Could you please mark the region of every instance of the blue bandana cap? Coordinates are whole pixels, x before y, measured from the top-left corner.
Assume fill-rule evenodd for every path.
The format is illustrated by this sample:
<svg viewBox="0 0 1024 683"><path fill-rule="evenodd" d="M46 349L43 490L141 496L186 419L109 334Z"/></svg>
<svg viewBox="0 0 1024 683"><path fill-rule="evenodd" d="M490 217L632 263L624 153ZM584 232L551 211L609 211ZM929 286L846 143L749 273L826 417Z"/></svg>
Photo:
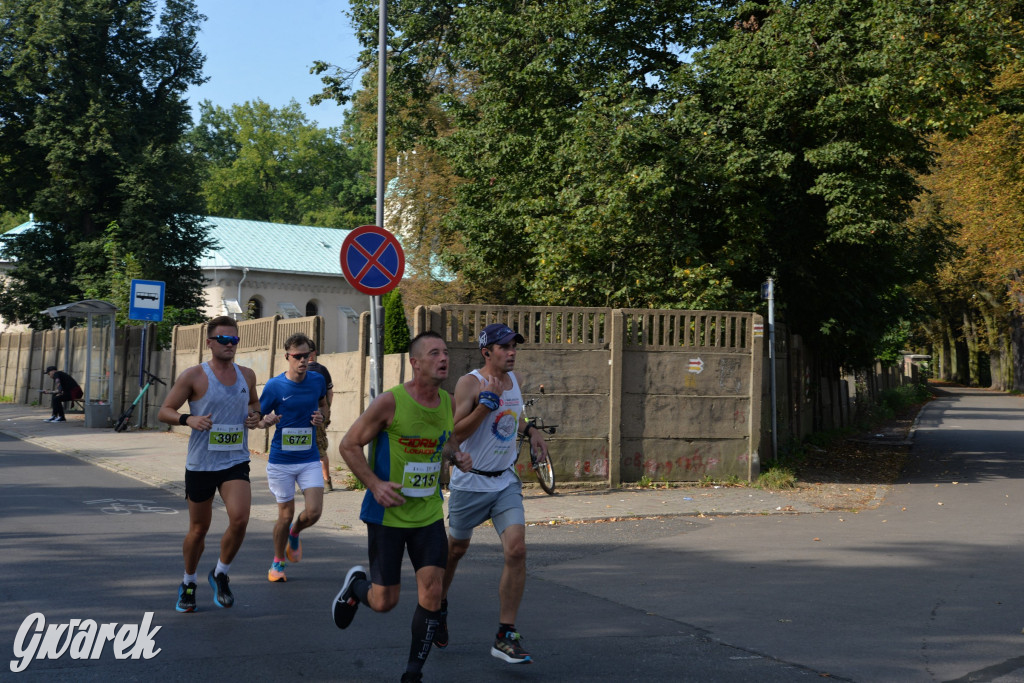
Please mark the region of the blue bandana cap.
<svg viewBox="0 0 1024 683"><path fill-rule="evenodd" d="M478 337L479 348L484 348L493 344L497 344L501 345L509 343L514 339L518 343L525 343L524 337L503 323L496 323L486 326Z"/></svg>

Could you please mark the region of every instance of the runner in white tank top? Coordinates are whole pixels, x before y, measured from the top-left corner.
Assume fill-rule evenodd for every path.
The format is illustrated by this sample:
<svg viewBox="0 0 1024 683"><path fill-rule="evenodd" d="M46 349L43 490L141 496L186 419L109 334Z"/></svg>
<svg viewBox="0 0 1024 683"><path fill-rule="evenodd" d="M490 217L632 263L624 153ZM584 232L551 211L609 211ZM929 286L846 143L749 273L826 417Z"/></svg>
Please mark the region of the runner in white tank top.
<svg viewBox="0 0 1024 683"><path fill-rule="evenodd" d="M474 466L470 472L452 471L450 489L472 491L499 491L512 484L516 477L514 466L518 454L516 448L523 402L515 372L505 374L512 386L502 391L498 401L499 407L484 418L472 435L460 444L460 450L474 456ZM479 380L480 391L484 391L489 382L478 369L469 373Z"/></svg>
<svg viewBox="0 0 1024 683"><path fill-rule="evenodd" d="M547 447L540 430L528 427L522 415L523 403L519 377L514 370L518 344L525 339L505 324L490 324L481 332L478 343L484 362L483 367L460 378L455 391L454 426L461 451L469 453L473 461L470 472L452 472L449 501L449 556L445 574L441 624L435 633L434 644L441 648L448 645L447 612L447 595L459 561L468 550L474 528L490 519L502 543L504 563L499 586L499 611L498 628L490 654L512 665L532 661L532 657L524 648L515 623L525 584L526 570L525 523L521 482L514 472L517 434L529 429L530 443L541 459L547 458Z"/></svg>

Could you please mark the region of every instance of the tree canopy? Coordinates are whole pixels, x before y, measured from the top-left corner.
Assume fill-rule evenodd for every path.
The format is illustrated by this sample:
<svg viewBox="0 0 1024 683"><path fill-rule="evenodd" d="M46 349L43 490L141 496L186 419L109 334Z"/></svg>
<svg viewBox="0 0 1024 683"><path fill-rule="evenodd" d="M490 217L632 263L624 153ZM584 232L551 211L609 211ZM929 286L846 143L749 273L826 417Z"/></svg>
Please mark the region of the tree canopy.
<svg viewBox="0 0 1024 683"><path fill-rule="evenodd" d="M946 378L975 384L984 379L979 354L989 355L992 386L1001 389L1024 387L1024 347L1018 343L1014 352L1013 331L1024 341L1024 238L1024 154L1020 151L1024 134L1024 114L1018 103L1024 76L1017 67L1000 74L994 88L1002 107L975 127L970 135L958 140L938 136L933 140L940 160L933 172L921 180L928 193L926 204L932 214L951 227L947 232L954 247L932 277L920 284L916 296L927 312L920 322L924 344L934 348L943 361L941 368Z"/></svg>
<svg viewBox="0 0 1024 683"><path fill-rule="evenodd" d="M350 229L374 221L373 147L362 143L349 129L321 128L307 119L296 101L278 110L259 99L225 109L207 101L200 104L200 121L187 137L188 148L198 159L204 174L202 188L208 214L227 217Z"/></svg>
<svg viewBox="0 0 1024 683"><path fill-rule="evenodd" d="M38 316L42 308L80 298L86 290L101 297L109 293L109 240L117 242L117 252L137 263L144 277L167 282L167 303L187 310L201 305L202 275L196 263L210 243L200 219L201 208L195 164L179 143L191 120L184 94L190 85L202 83L203 56L197 49L197 34L202 17L191 0L83 0L71 3L54 0L6 0L0 7L0 212L33 213L38 228L4 240L4 255L16 261L0 298L0 312L7 320L49 325Z"/></svg>
<svg viewBox="0 0 1024 683"><path fill-rule="evenodd" d="M921 190L918 180L935 162L929 134L962 136L998 107L990 87L993 76L1020 55L1021 33L1012 13L1017 5L996 0L906 1L899 0L720 2L693 0L564 0L560 2L401 0L390 5L389 144L396 151L422 146L439 152L460 180L446 205L441 229L458 234L461 251L445 255L479 299L528 303L696 308L753 308L759 283L770 274L778 282L780 315L838 361L868 361L910 308L906 288L934 267L946 238L941 221L909 222ZM374 65L376 0L352 0L352 14L364 43L365 66ZM328 80L324 96L347 97L342 79Z"/></svg>

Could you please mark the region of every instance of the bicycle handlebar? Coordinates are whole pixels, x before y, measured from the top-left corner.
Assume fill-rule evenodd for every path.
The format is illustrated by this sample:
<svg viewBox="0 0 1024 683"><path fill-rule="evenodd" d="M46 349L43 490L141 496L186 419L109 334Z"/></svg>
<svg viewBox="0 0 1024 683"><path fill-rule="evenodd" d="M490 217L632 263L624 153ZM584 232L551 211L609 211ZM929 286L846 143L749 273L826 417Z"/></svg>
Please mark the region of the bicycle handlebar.
<svg viewBox="0 0 1024 683"><path fill-rule="evenodd" d="M165 382L155 375L146 370L142 370L143 374L147 377L148 382L154 382L162 384L166 386Z"/></svg>

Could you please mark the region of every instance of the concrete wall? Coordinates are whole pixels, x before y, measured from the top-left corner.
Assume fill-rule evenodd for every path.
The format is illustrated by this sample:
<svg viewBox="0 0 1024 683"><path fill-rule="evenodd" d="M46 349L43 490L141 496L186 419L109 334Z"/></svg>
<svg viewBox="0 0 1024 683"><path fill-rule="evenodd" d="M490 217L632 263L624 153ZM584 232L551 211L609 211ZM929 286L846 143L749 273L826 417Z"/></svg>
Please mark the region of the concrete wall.
<svg viewBox="0 0 1024 683"><path fill-rule="evenodd" d="M549 444L560 487L639 480L690 481L727 478L756 479L763 463L772 458L771 411L767 330L760 315L740 312L449 305L416 308L412 333L432 328L445 338L450 352L450 373L443 387L452 393L459 377L482 364L475 337L488 324L501 320L527 337L516 359L525 398L538 400L532 414L558 427ZM851 425L857 404L889 388L915 380L914 371L879 367L858 377L821 377L820 364L799 338L778 325L776 350L778 439L781 446L815 431ZM342 464L336 449L349 426L368 405L370 380L369 314L364 312L359 320L358 349L318 356L333 377L332 415L328 430L332 466ZM22 403L38 400L45 365L63 366L64 334L53 331L0 334L0 393ZM282 341L293 332L302 331L320 344L327 332L321 316L285 320L277 316L241 322L238 362L255 370L258 389L286 368ZM148 353L148 369L169 382L188 367L208 359L205 324L175 328L171 350ZM115 417L136 395L141 328L118 330L113 411ZM383 357L384 388L409 380L411 372L405 353ZM167 428L156 422L156 412L167 391L161 386L146 395L147 426ZM71 338L72 374L84 364L84 330L75 329ZM252 448L265 451L271 431L250 437ZM524 462L516 468L528 480Z"/></svg>
<svg viewBox="0 0 1024 683"><path fill-rule="evenodd" d="M634 481L645 475L653 480L692 480L710 476L721 479L732 475L744 479L756 478L759 471L759 441L757 428L761 398L759 382L755 382L753 373L761 350L761 336L753 336L751 324L760 318L749 314L711 312L681 312L674 315L689 337L653 344L628 346L623 358L621 467L623 480Z"/></svg>
<svg viewBox="0 0 1024 683"><path fill-rule="evenodd" d="M143 337L143 326L134 326L116 329L114 367L109 368L108 333L94 330L89 379L86 375L88 348L88 333L85 327L72 328L68 334L61 330L10 332L0 335L0 394L21 403L49 405L49 395L41 395L40 390L52 388L52 380L42 372L47 366L54 365L65 370L85 388L88 381L92 403L110 407L103 410L115 419L135 398L140 390L139 374ZM170 356L156 352L154 326L147 326L145 369L168 381L170 376ZM140 409L132 416L136 419L147 412L155 413L166 393L166 388L155 384L147 393ZM112 370L114 379L112 395L109 390L108 376Z"/></svg>
<svg viewBox="0 0 1024 683"><path fill-rule="evenodd" d="M522 377L525 398L539 398L536 411L559 429L551 441L552 460L560 485L635 481L646 475L652 480L683 481L737 476L743 479L757 478L759 470L760 423L760 378L763 335L760 316L748 313L704 311L669 311L444 305L417 309L413 332L431 328L445 336L451 354L450 391L458 377L481 364L475 336L488 324L503 321L519 331L528 340L520 346L516 367Z"/></svg>

